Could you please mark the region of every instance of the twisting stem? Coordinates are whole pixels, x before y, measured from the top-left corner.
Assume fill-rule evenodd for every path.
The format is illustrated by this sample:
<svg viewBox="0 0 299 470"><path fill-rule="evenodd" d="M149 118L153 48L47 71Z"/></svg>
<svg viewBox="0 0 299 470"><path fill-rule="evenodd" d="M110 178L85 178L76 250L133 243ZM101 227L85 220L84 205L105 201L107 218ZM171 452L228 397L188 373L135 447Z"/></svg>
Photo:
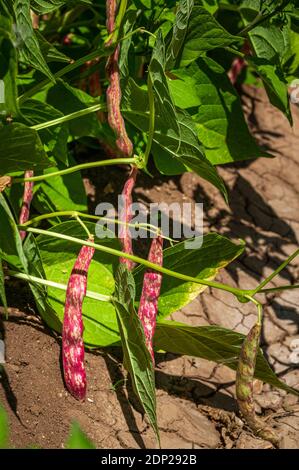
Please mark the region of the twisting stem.
<svg viewBox="0 0 299 470"><path fill-rule="evenodd" d="M67 289L67 285L48 280L34 276L18 272L16 272L12 270L6 270L7 274L12 277L29 282L30 283L37 283L44 286L51 287L66 291ZM110 302L112 297L105 295L90 291L87 290L86 295L86 297L101 301Z"/></svg>
<svg viewBox="0 0 299 470"><path fill-rule="evenodd" d="M97 221L101 220L108 223L110 222L114 224L120 225L124 224L135 229L140 228L144 229L151 233L155 234L155 235L159 233L159 227L152 224L146 223L128 223L114 218L110 218L102 216L93 215L76 211L56 211L49 213L43 214L29 220L20 226L20 228L29 226L37 223L43 220L60 217L69 217L73 218L79 216L80 218L84 218ZM161 234L162 238L169 241L173 243L178 243L179 241L165 235Z"/></svg>
<svg viewBox="0 0 299 470"><path fill-rule="evenodd" d="M51 237L69 241L76 244L93 247L97 250L119 257L124 257L136 263L144 265L146 267L162 273L185 281L220 289L231 293L239 297L249 295L253 292L236 288L214 281L203 280L179 273L157 265L137 256L126 253L107 246L94 243L59 233L41 229L22 227L28 232L45 235Z"/></svg>
<svg viewBox="0 0 299 470"><path fill-rule="evenodd" d="M55 119L32 126L31 125L31 129L33 129L37 131L57 125L62 124L65 122L75 119L76 119L91 113L103 110L106 110L106 104L100 103L94 105L75 112Z"/></svg>
<svg viewBox="0 0 299 470"><path fill-rule="evenodd" d="M13 179L12 183L22 183L28 181L43 181L52 177L61 176L69 174L86 169L99 167L103 166L107 166L123 164L129 164L134 165L137 159L133 158L119 158L115 159L103 160L95 162L90 162L81 164L62 170L54 172L28 178L17 178Z"/></svg>
<svg viewBox="0 0 299 470"><path fill-rule="evenodd" d="M299 255L299 249L298 249L291 255L270 275L253 291L253 295L254 295L262 290L264 286L265 286L277 275L296 257Z"/></svg>

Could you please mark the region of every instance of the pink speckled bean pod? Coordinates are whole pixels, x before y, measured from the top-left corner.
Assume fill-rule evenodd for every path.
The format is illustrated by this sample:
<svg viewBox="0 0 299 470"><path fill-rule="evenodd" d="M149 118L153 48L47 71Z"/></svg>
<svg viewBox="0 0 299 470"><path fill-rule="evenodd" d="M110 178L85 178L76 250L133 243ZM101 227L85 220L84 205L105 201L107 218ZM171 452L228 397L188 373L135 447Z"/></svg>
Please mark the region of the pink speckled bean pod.
<svg viewBox="0 0 299 470"><path fill-rule="evenodd" d="M125 184L121 195L122 199L122 208L119 215L119 221L126 223L130 223L132 216L131 208L132 200L132 193L135 183L138 170L135 166L131 171L131 172ZM119 230L119 237L122 244L123 251L129 254L133 254L132 241L129 226L121 224ZM126 264L128 269L131 270L134 268L135 264L134 262L125 258L120 258L120 262Z"/></svg>
<svg viewBox="0 0 299 470"><path fill-rule="evenodd" d="M80 250L69 279L67 287L64 313L62 337L62 357L64 376L66 386L69 391L76 399L81 400L85 398L86 394L86 375L84 363L83 323L82 316L82 306L84 298L86 294L88 270L94 254L95 249L84 245ZM93 241L92 236L88 241Z"/></svg>
<svg viewBox="0 0 299 470"><path fill-rule="evenodd" d="M127 134L124 120L121 113L121 107L120 109L122 95L121 91L119 71L118 61L119 59L120 47L118 44L113 52L108 58L106 66L106 73L109 80L109 84L106 93L108 116L108 121L116 136L116 144L118 149L126 156L131 156L133 152L133 145ZM106 24L109 35L112 33L115 27L115 19L117 7L117 2L114 0L107 0L106 5L106 9L107 19ZM110 41L108 41L107 46L111 45Z"/></svg>
<svg viewBox="0 0 299 470"><path fill-rule="evenodd" d="M239 408L248 425L256 435L271 442L276 446L279 444L279 438L275 431L264 422L261 418L256 415L253 394L253 382L256 363L259 347L261 330L261 326L258 322L250 330L242 345L237 368L236 379L236 395Z"/></svg>
<svg viewBox="0 0 299 470"><path fill-rule="evenodd" d="M147 269L144 275L142 291L138 313L138 315L142 323L145 335L147 346L154 362L153 338L156 326L156 319L158 311L158 302L162 281L162 274L149 269ZM163 266L163 239L161 235L159 235L153 239L151 245L147 260L160 266Z"/></svg>
<svg viewBox="0 0 299 470"><path fill-rule="evenodd" d="M19 224L23 224L29 220L30 211L30 207L32 200L33 196L33 192L34 182L25 182L24 185L24 189L22 205L19 217ZM26 178L30 178L34 176L34 172L31 170L29 170L25 172L24 177ZM20 232L20 236L22 240L24 240L26 236L26 231L21 230Z"/></svg>

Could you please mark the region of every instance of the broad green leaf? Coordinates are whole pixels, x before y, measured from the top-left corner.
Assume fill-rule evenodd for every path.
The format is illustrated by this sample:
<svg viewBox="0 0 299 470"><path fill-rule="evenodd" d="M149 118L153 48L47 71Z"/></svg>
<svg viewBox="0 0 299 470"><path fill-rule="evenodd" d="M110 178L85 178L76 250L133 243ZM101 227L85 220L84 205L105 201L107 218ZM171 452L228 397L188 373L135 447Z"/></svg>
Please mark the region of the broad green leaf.
<svg viewBox="0 0 299 470"><path fill-rule="evenodd" d="M242 253L244 249L244 244L237 245L226 238L215 233L210 233L202 237L202 245L200 246L200 238L194 239L193 244L187 245L183 242L178 243L174 247L168 248L163 253L164 257L163 266L168 269L200 279L205 280L213 280L221 268L225 267ZM207 288L202 285L188 282L169 276L163 275L161 291L158 306L158 314L159 318L163 318L180 309L189 303ZM140 265L133 272L136 283L137 293L137 298L140 298L143 280L144 268ZM198 240L199 244L195 244Z"/></svg>
<svg viewBox="0 0 299 470"><path fill-rule="evenodd" d="M283 74L282 70L279 64L272 64L264 59L260 59L256 57L249 58L249 63L253 66L262 79L270 101L273 105L283 112L287 117L291 125L293 121L292 118L288 93L288 86Z"/></svg>
<svg viewBox="0 0 299 470"><path fill-rule="evenodd" d="M172 39L167 51L167 69L170 69L174 67L174 65L179 63L181 53L188 27L190 17L192 10L194 6L194 0L180 0L179 4L177 8L175 20L173 27Z"/></svg>
<svg viewBox="0 0 299 470"><path fill-rule="evenodd" d="M165 74L165 47L161 31L159 31L157 37L156 43L152 55L151 61L149 65L149 74L152 84L155 102L155 111L156 119L159 124L156 128L158 133L164 137L169 138L169 148L172 152L177 153L181 140L180 127L177 121L175 108L168 88L167 80Z"/></svg>
<svg viewBox="0 0 299 470"><path fill-rule="evenodd" d="M0 192L0 218L1 222L0 239L0 259L4 260L8 263L15 268L26 272L27 268L27 261L24 254L21 240L18 229L10 209L6 201L4 196Z"/></svg>
<svg viewBox="0 0 299 470"><path fill-rule="evenodd" d="M30 12L30 0L15 0L13 3L16 20L16 30L18 45L20 53L20 59L29 65L46 75L49 79L54 81L54 78L50 70L42 53L36 33L33 28Z"/></svg>
<svg viewBox="0 0 299 470"><path fill-rule="evenodd" d="M17 70L17 54L15 46L13 43L12 33L12 20L5 8L5 4L0 7L0 115L11 115L15 116L19 113L17 102L17 88L16 84Z"/></svg>
<svg viewBox="0 0 299 470"><path fill-rule="evenodd" d="M188 107L194 121L198 137L205 149L205 153L210 162L215 165L265 156L269 156L266 152L262 152L250 134L243 113L239 97L222 67L210 58L199 58L196 64L191 65L187 68L174 71L172 77L169 81L169 85L175 104L180 107ZM187 100L184 101L184 94Z"/></svg>
<svg viewBox="0 0 299 470"><path fill-rule="evenodd" d="M159 442L160 442L159 431L157 423L155 384L154 368L151 356L146 345L142 324L134 308L135 288L134 280L132 275L122 263L119 268L116 274L116 279L115 294L113 300L117 316L122 344L124 359L124 364L131 376L134 391L143 407Z"/></svg>
<svg viewBox="0 0 299 470"><path fill-rule="evenodd" d="M57 84L52 87L48 92L47 102L57 109L65 115L70 114L96 104L93 98L83 91L70 85L62 80L57 80ZM103 132L102 127L95 112L70 121L68 123L71 134L77 138L87 136L99 138L103 137Z"/></svg>
<svg viewBox="0 0 299 470"><path fill-rule="evenodd" d="M9 428L8 419L6 413L2 407L1 405L0 407L0 449L4 449L8 448L9 432Z"/></svg>
<svg viewBox="0 0 299 470"><path fill-rule="evenodd" d="M40 14L44 14L49 13L59 8L63 5L69 3L69 0L34 0L30 1L32 9L37 13Z"/></svg>
<svg viewBox="0 0 299 470"><path fill-rule="evenodd" d="M229 46L234 43L242 40L243 39L232 35L224 29L210 13L204 8L200 6L195 6L192 11L189 21L188 30L185 39L180 64L181 67L186 66L210 50L221 47Z"/></svg>
<svg viewBox="0 0 299 470"><path fill-rule="evenodd" d="M226 365L232 369L236 370L239 354L246 335L218 326L207 326L193 327L186 324L170 321L157 322L155 337L155 349L166 351L176 354L181 354L199 357L215 362ZM260 349L257 359L255 377L273 386L299 396L299 391L280 381L270 367L261 350Z"/></svg>
<svg viewBox="0 0 299 470"><path fill-rule="evenodd" d="M91 441L88 437L81 429L78 423L74 422L71 427L70 434L69 436L65 447L68 449L94 449L96 448L92 441Z"/></svg>
<svg viewBox="0 0 299 470"><path fill-rule="evenodd" d="M87 212L87 198L80 172L76 172L68 175L58 176L47 179L40 184L39 184L35 193L34 204L38 211L43 213L48 212L74 210L82 212ZM45 171L45 174L65 169L67 167L59 162L59 166L55 167ZM72 167L75 163L70 155L69 159L69 163Z"/></svg>
<svg viewBox="0 0 299 470"><path fill-rule="evenodd" d="M72 60L57 49L52 43L48 42L42 34L37 30L36 29L35 33L37 37L41 51L44 57L46 58L47 62L59 62L68 63Z"/></svg>
<svg viewBox="0 0 299 470"><path fill-rule="evenodd" d="M64 5L69 6L74 6L77 4L84 4L88 5L92 4L92 0L37 0L33 0L30 2L32 8L35 12L39 14L43 14L50 13L60 8L60 7Z"/></svg>
<svg viewBox="0 0 299 470"><path fill-rule="evenodd" d="M68 155L67 144L69 132L68 130L68 126L65 122L65 124L54 126L38 131L38 133L43 144L46 145L50 153L58 160L68 165ZM37 100L29 99L21 106L22 115L30 126L53 120L64 116L63 114L52 106Z"/></svg>
<svg viewBox="0 0 299 470"><path fill-rule="evenodd" d="M45 168L50 167L51 163L46 154L37 132L21 123L14 123L0 127L0 174L7 174L19 171L24 171L29 169L38 170Z"/></svg>
<svg viewBox="0 0 299 470"><path fill-rule="evenodd" d="M273 19L264 21L261 25L258 25L248 32L251 45L257 57L269 60L275 59L281 61L288 52L290 43L290 22L286 21L284 24L275 22ZM240 6L239 11L246 26L254 21L257 16L261 14L261 4L260 0L243 0ZM277 7L276 2L272 2L272 4L268 11L264 11L264 15L273 10Z"/></svg>
<svg viewBox="0 0 299 470"><path fill-rule="evenodd" d="M180 135L178 136L173 130L166 135L158 130L168 126L156 116L155 132L153 138L152 152L157 167L161 173L170 175L183 173L188 170L190 158L198 160L196 170L199 175L213 184L226 195L226 191L223 182L209 161L205 158L202 147L199 143L194 122L188 113L182 111L176 110L176 114L177 122L180 128ZM148 114L148 100L146 91L141 88L130 78L125 91L123 109L123 113L128 121L141 131L147 132L149 127Z"/></svg>
<svg viewBox="0 0 299 470"><path fill-rule="evenodd" d="M7 302L5 288L5 282L3 268L2 264L2 260L0 257L0 299L6 311L7 307Z"/></svg>
<svg viewBox="0 0 299 470"><path fill-rule="evenodd" d="M109 346L119 343L119 339L117 323L114 308L111 303L92 299L86 297L83 304L84 336L85 343L102 347ZM67 241L60 240L44 235L40 235L37 240L45 273L47 279L67 285L67 283L72 269L78 254L80 247ZM116 268L118 261L116 257L97 251L96 252L89 268L87 289L91 291L110 296L114 291L114 283L113 272ZM48 301L52 309L51 316L54 312L60 326L60 330L64 314L65 292L56 288L48 287ZM84 230L77 222L69 221L54 226L49 230L85 240L87 235ZM95 242L119 249L119 244L117 240L112 238L99 239L95 238ZM85 222L91 233L95 233L95 224L87 222ZM47 313L43 318L47 322L49 321Z"/></svg>

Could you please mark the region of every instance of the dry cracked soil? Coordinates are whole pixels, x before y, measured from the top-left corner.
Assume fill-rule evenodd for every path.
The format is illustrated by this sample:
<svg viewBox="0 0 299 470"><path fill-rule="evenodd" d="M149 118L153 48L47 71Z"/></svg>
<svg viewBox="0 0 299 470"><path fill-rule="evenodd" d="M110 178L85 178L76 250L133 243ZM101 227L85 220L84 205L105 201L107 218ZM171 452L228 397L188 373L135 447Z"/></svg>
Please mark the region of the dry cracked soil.
<svg viewBox="0 0 299 470"><path fill-rule="evenodd" d="M66 442L71 422L75 419L99 448L152 448L156 446L154 436L131 394L129 402L127 391L123 384L123 369L119 350L117 348L86 353L86 363L89 382L87 400L80 404L66 392L62 378L60 362L60 338L50 332L37 315L27 291L21 283L13 283L9 288L10 315L8 321L3 322L7 352L7 362L0 389L0 401L8 412L10 424L10 444L14 447L29 447L33 445L45 448L62 448ZM218 280L246 288L253 288L297 248L299 233L298 179L299 175L299 109L294 107L294 128L290 128L286 119L270 105L262 90L247 87L242 90L243 106L252 131L259 143L277 157L221 167L220 172L230 190L230 203L228 207L215 189L190 172L176 178L160 177L153 180L140 174L134 197L139 202L204 202L204 231L213 230L236 240L242 237L246 242L246 253L218 275ZM176 356L172 354L158 354L156 360L156 382L159 426L163 448L272 448L270 443L253 436L238 414L234 394L235 373L228 367L197 358ZM264 353L281 380L299 390L299 372L295 339L299 340L298 321L298 292L294 290L263 296L265 311L262 339ZM172 315L173 319L195 325L217 324L246 334L256 319L251 304L241 304L226 292L208 289L186 307ZM280 448L299 448L299 405L297 397L256 381L254 385L257 413L265 418L281 436ZM103 174L94 172L83 175L91 211L97 201L114 199L125 178L124 168L113 168ZM298 280L299 260L295 260L271 283L272 287Z"/></svg>

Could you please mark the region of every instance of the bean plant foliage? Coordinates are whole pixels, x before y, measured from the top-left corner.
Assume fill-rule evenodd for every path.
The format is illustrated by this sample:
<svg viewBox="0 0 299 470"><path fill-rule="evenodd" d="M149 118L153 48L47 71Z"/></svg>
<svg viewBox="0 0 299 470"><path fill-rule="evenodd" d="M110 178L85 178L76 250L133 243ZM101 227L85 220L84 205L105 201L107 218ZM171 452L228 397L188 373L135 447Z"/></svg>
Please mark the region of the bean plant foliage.
<svg viewBox="0 0 299 470"><path fill-rule="evenodd" d="M168 176L193 172L214 186L229 205L229 193L217 169L220 165L258 158L268 159L274 157L259 146L250 133L242 109L237 85L243 83L264 87L271 103L283 113L292 125L288 87L299 73L299 9L296 1L244 0L114 0L42 0L3 0L0 5L0 300L7 315L9 311L4 285L11 278L23 280L32 291L39 314L52 329L61 334L64 317L67 285L82 244L92 246L95 251L87 274L87 287L82 306L75 308L84 325L83 341L86 348L122 347L125 367L129 374L133 388L159 441L158 420L156 410L154 360L148 347L151 343L156 351L201 357L236 369L245 335L217 326L192 326L170 320L170 315L190 302L207 287L225 290L241 302L252 302L252 309L260 308L260 297L255 297L299 252L295 253L269 277L251 291L215 282L218 272L241 255L246 247L242 240L237 242L215 233L205 233L200 248L187 249L184 240L165 247L155 262L134 255L128 231L131 215L127 212L119 223L125 227L120 238L107 237L93 240L98 217L88 214L87 201L80 173L82 169L109 165L130 165L133 172L132 186L138 173L144 172L149 179L153 170ZM260 348L257 353L254 377L294 394L298 393L275 376ZM162 273L155 277L156 288L152 301L147 294L147 306L142 305L145 273ZM78 156L78 147L97 157L91 161ZM148 324L147 307L156 318Z"/></svg>

